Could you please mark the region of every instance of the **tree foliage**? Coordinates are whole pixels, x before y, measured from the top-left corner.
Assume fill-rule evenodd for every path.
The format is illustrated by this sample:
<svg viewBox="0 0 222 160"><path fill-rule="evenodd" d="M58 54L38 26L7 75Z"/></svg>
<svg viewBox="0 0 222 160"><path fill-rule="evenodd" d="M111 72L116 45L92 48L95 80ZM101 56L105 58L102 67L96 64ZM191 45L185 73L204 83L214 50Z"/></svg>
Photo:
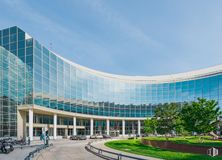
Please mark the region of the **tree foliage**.
<svg viewBox="0 0 222 160"><path fill-rule="evenodd" d="M146 133L151 134L156 134L157 125L157 121L156 118L150 118L152 119L147 118L145 121L145 128L144 129Z"/></svg>
<svg viewBox="0 0 222 160"><path fill-rule="evenodd" d="M165 135L166 137L173 132L177 134L183 135L188 133L195 132L200 135L200 134L204 134L209 133L216 130L218 126L222 124L219 120L219 116L220 116L222 112L220 110L218 106L218 102L214 100L209 100L202 98L198 98L197 101L194 101L190 103L183 103L183 105L178 103L171 103L159 104L157 108L155 109L154 113L154 117L151 119L147 119L145 122L145 129L146 133L150 133L155 134L156 132L159 134Z"/></svg>
<svg viewBox="0 0 222 160"><path fill-rule="evenodd" d="M155 117L157 121L157 131L159 134L163 134L168 135L166 134L171 134L173 130L175 130L176 125L177 127L177 123L179 118L179 114L180 106L176 103L169 103L171 104L166 103L156 108L155 113Z"/></svg>
<svg viewBox="0 0 222 160"><path fill-rule="evenodd" d="M198 134L204 133L202 134L208 133L212 131L216 130L217 125L219 122L218 118L221 113L221 112L218 106L217 108L218 103L214 100L207 100L203 98L198 98L197 101L195 101L191 103L185 103L181 111L180 116L183 122L183 125L187 131L191 132L195 132Z"/></svg>

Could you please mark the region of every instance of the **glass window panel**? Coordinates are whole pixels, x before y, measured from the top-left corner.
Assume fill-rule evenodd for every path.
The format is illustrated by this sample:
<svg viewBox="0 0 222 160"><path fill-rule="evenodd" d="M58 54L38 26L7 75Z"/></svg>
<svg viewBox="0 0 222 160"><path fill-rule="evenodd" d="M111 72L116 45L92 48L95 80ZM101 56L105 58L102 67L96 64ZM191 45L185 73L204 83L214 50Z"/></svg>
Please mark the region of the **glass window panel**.
<svg viewBox="0 0 222 160"><path fill-rule="evenodd" d="M5 29L4 28L3 33L4 38L5 36L9 36L9 29Z"/></svg>
<svg viewBox="0 0 222 160"><path fill-rule="evenodd" d="M17 32L17 27L13 26L15 27L11 27L10 30L10 34L16 34Z"/></svg>

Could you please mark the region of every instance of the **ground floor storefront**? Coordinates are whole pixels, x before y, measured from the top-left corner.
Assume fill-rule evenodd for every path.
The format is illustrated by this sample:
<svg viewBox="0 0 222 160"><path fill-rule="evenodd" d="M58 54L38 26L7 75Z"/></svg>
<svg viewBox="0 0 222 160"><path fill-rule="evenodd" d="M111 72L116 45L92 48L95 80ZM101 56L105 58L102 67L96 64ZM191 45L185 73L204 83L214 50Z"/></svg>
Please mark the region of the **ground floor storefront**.
<svg viewBox="0 0 222 160"><path fill-rule="evenodd" d="M32 140L36 138L39 139L39 138L43 132L47 132L50 137L54 139L62 138L66 138L72 135L100 135L104 134L112 136L116 136L123 135L121 136L130 135L137 135L135 134L142 135L143 131L144 122L145 118L136 118L110 117L106 117L87 115L83 115L66 112L53 109L46 108L39 106L24 106L26 107L21 107L18 111L17 117L18 121L18 128L17 130L18 136L16 137L21 138L28 137Z"/></svg>

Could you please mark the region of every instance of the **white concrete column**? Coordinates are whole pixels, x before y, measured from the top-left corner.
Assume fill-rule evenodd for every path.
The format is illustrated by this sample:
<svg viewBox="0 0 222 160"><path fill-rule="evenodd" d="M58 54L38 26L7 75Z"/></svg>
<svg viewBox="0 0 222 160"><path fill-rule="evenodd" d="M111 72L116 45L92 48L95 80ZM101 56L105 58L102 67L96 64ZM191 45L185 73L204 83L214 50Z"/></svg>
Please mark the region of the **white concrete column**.
<svg viewBox="0 0 222 160"><path fill-rule="evenodd" d="M125 136L125 120L122 120L122 136Z"/></svg>
<svg viewBox="0 0 222 160"><path fill-rule="evenodd" d="M94 125L94 121L91 117L90 122L90 135L93 135L93 129Z"/></svg>
<svg viewBox="0 0 222 160"><path fill-rule="evenodd" d="M24 138L28 137L26 135L27 132L26 129L26 121L27 123L26 118L26 112L17 110L17 139L19 139L19 140L23 138Z"/></svg>
<svg viewBox="0 0 222 160"><path fill-rule="evenodd" d="M53 138L56 139L57 137L57 114L54 114L53 117Z"/></svg>
<svg viewBox="0 0 222 160"><path fill-rule="evenodd" d="M137 127L138 131L138 135L142 134L141 133L141 123L139 119L138 122L138 129Z"/></svg>
<svg viewBox="0 0 222 160"><path fill-rule="evenodd" d="M67 138L68 134L68 128L65 128L65 135Z"/></svg>
<svg viewBox="0 0 222 160"><path fill-rule="evenodd" d="M110 120L108 118L106 121L106 125L107 135L110 135Z"/></svg>
<svg viewBox="0 0 222 160"><path fill-rule="evenodd" d="M31 109L29 109L29 137L32 142L33 139L33 110Z"/></svg>
<svg viewBox="0 0 222 160"><path fill-rule="evenodd" d="M77 135L76 130L76 117L73 117L73 135Z"/></svg>

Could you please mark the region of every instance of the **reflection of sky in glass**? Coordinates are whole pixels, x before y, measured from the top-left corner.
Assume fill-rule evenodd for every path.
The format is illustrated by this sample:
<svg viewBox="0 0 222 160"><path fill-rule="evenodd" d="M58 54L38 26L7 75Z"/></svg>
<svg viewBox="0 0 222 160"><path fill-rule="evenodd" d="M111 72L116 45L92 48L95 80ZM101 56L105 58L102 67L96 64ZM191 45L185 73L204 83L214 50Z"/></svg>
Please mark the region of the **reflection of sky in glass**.
<svg viewBox="0 0 222 160"><path fill-rule="evenodd" d="M106 116L137 117L144 117L151 116L156 105L162 103L177 102L192 101L199 97L218 100L219 102L219 106L221 106L221 97L222 75L219 74L192 80L186 81L167 83L151 83L148 81L144 83L133 79L126 80L118 79L118 78L92 72L91 71L70 63L59 56L56 55L43 46L37 41L29 37L27 38L26 34L21 30L15 27L0 33L0 44L19 58L21 62L25 62L26 65L18 71L18 74L26 78L25 80L19 79L17 80L24 83L20 86L19 84L19 95L18 99L24 99L24 95L28 93L32 93L32 84L33 88L34 103L38 105L52 108L62 110L86 114L90 114ZM28 103L32 103L30 98ZM26 73L21 71L28 71Z"/></svg>
<svg viewBox="0 0 222 160"><path fill-rule="evenodd" d="M3 135L16 136L17 132L17 105L26 104L32 103L32 75L27 72L30 68L25 63L12 53L0 46L0 109L1 109L0 113L0 117L2 117L0 121L0 137L1 137L5 136ZM26 80L28 81L30 82L26 82Z"/></svg>
<svg viewBox="0 0 222 160"><path fill-rule="evenodd" d="M38 83L35 88L35 94L43 98L46 97L60 101L62 103L66 103L66 107L69 111L72 106L78 106L77 108L81 106L85 107L89 106L89 108L83 109L75 109L80 113L101 115L142 117L146 117L147 115L151 115L152 107L160 103L162 103L192 101L199 97L206 97L204 98L219 100L219 88L221 80L221 75L216 75L199 79L187 81L159 84L139 83L138 81L130 80L126 81L95 74L71 64L63 60L46 49L43 49L35 44L34 49L34 71L35 79L34 83ZM49 77L44 77L38 67L42 67L43 72L49 73ZM35 103L42 105L41 99ZM45 86L49 84L49 88L45 87L42 88L38 86ZM103 108L100 114L100 107L104 107ZM39 45L37 41L34 43ZM124 112L121 114L121 109ZM112 115L111 112L115 112Z"/></svg>

